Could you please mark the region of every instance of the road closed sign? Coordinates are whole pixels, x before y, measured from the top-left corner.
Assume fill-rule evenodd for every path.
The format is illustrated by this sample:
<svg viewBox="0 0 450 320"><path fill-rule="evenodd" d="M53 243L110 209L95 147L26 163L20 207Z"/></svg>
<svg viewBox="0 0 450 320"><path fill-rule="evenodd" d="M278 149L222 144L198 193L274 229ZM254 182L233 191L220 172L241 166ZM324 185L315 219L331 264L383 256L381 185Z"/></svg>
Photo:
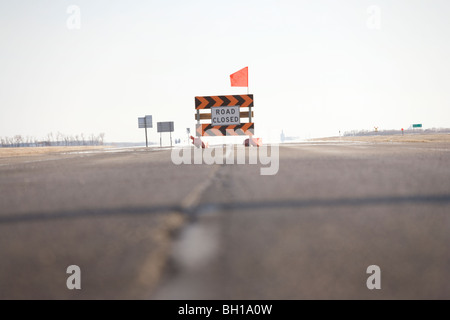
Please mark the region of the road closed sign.
<svg viewBox="0 0 450 320"><path fill-rule="evenodd" d="M211 110L211 125L214 126L219 126L236 125L240 124L240 106L227 106L225 107L212 107Z"/></svg>

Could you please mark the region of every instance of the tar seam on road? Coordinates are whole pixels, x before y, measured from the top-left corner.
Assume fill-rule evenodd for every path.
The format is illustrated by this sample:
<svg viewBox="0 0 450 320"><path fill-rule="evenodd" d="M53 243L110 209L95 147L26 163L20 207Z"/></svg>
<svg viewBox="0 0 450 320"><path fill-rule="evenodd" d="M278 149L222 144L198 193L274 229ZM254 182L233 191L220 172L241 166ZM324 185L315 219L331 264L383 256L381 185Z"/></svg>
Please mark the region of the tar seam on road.
<svg viewBox="0 0 450 320"><path fill-rule="evenodd" d="M375 197L331 199L290 200L286 199L282 201L261 201L249 202L221 203L207 202L199 205L198 203L204 190L208 187L209 182L205 182L197 187L191 194L182 201L181 205L169 205L115 208L105 208L78 210L71 210L56 212L38 212L22 214L8 214L0 216L0 224L63 219L72 219L96 216L114 216L158 214L162 213L177 212L183 213L191 217L207 212L211 211L211 208L227 211L232 210L240 210L284 208L338 207L347 206L392 205L409 203L420 204L450 204L450 194L446 194L434 196L424 195ZM211 174L212 174L218 169L214 169Z"/></svg>

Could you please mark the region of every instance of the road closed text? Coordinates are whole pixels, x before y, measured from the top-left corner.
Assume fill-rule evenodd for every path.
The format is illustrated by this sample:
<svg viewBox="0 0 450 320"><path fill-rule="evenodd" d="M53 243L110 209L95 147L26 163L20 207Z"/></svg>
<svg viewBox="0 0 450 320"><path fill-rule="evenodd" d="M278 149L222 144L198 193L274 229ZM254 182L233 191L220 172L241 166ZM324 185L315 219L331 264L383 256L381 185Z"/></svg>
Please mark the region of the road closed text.
<svg viewBox="0 0 450 320"><path fill-rule="evenodd" d="M239 106L229 106L227 107L212 107L211 110L211 126L215 126L236 125L240 123L240 115Z"/></svg>

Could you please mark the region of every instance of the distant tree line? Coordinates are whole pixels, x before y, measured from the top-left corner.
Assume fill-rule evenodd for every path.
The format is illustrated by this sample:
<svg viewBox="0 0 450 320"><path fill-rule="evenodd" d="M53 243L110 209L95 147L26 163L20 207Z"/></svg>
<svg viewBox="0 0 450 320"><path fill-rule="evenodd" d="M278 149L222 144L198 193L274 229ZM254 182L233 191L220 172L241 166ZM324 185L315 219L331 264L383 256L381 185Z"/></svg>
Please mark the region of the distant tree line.
<svg viewBox="0 0 450 320"><path fill-rule="evenodd" d="M343 136L366 136L387 135L397 135L402 134L402 130L376 130L378 131L372 130L355 130L351 131L348 131L344 132ZM444 133L450 133L450 129L448 128L437 128L423 129L419 128L415 129L411 128L407 128L409 129L404 129L404 134L415 134L419 133L423 134Z"/></svg>
<svg viewBox="0 0 450 320"><path fill-rule="evenodd" d="M88 135L84 135L83 133L75 135L67 135L57 132L56 134L52 133L47 134L46 138L40 139L28 136L16 135L12 137L0 137L1 147L33 147L56 146L96 146L104 144L104 138L105 134L101 133L97 135L92 134Z"/></svg>

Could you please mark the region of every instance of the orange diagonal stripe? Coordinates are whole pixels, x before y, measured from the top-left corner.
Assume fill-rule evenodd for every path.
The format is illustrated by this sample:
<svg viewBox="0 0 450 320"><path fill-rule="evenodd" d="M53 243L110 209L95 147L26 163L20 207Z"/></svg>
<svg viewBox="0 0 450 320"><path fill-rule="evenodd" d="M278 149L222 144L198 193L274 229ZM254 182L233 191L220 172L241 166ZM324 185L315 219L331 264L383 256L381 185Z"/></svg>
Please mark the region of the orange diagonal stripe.
<svg viewBox="0 0 450 320"><path fill-rule="evenodd" d="M237 136L235 135L237 135L234 129L237 126L235 125L231 125L227 127L226 130L227 135Z"/></svg>
<svg viewBox="0 0 450 320"><path fill-rule="evenodd" d="M202 127L203 132L203 136L209 136L208 131L209 133L211 129L210 128L207 132L206 129L209 125L210 124L202 124L203 128Z"/></svg>
<svg viewBox="0 0 450 320"><path fill-rule="evenodd" d="M242 127L242 129L244 132L244 134L253 123L245 123Z"/></svg>
<svg viewBox="0 0 450 320"><path fill-rule="evenodd" d="M231 95L227 95L229 96L225 96L226 98L230 100L229 106L236 106L238 102L238 100Z"/></svg>
<svg viewBox="0 0 450 320"><path fill-rule="evenodd" d="M211 133L215 135L213 136L221 136L222 134L220 130L218 129L222 126L213 126L215 127L211 128Z"/></svg>
<svg viewBox="0 0 450 320"><path fill-rule="evenodd" d="M247 95L243 95L241 96L245 101L241 107L248 107L251 103L254 100L252 99Z"/></svg>
<svg viewBox="0 0 450 320"><path fill-rule="evenodd" d="M211 96L211 97L215 102L213 106L215 107L220 106L224 105L223 104L222 98L221 100L218 96Z"/></svg>
<svg viewBox="0 0 450 320"><path fill-rule="evenodd" d="M204 109L208 103L208 101L203 97L195 97L200 101L200 105L195 109Z"/></svg>

